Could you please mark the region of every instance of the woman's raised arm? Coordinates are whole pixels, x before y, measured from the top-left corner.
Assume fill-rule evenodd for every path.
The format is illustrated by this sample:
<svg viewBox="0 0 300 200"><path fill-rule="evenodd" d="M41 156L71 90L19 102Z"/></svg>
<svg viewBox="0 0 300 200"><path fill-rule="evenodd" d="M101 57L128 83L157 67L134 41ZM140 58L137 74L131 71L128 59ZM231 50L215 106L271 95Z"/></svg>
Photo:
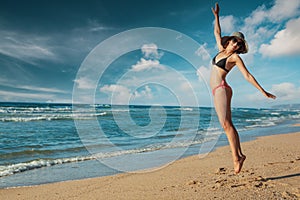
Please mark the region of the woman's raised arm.
<svg viewBox="0 0 300 200"><path fill-rule="evenodd" d="M214 33L216 41L219 51L220 51L224 50L223 46L221 44L221 29L219 19L219 6L217 2L215 5L215 8L212 8L212 11L215 17Z"/></svg>

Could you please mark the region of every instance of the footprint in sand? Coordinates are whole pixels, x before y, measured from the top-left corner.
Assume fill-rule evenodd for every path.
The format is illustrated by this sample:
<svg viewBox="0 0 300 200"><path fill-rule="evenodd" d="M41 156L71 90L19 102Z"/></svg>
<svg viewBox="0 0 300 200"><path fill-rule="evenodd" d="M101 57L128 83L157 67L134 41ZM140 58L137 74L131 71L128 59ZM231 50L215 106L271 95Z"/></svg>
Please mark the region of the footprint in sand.
<svg viewBox="0 0 300 200"><path fill-rule="evenodd" d="M225 167L220 167L222 168L218 168L215 173L216 174L226 174L227 170Z"/></svg>
<svg viewBox="0 0 300 200"><path fill-rule="evenodd" d="M200 181L192 180L190 181L189 181L185 184L188 185L199 185L202 183Z"/></svg>

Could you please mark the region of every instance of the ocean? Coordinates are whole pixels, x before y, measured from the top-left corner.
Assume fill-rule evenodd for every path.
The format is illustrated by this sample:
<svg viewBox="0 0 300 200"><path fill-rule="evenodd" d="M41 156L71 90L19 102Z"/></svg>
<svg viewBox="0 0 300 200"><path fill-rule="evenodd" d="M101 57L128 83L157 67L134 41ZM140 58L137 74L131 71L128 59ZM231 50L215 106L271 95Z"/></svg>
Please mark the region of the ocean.
<svg viewBox="0 0 300 200"><path fill-rule="evenodd" d="M127 105L108 105L104 104L86 105L35 103L0 103L0 188L24 186L111 175L124 172L135 172L147 169L157 169L165 166L183 157L200 154L204 155L219 146L228 145L227 139L218 122L214 109L206 107L155 106ZM283 108L269 109L241 108L232 108L233 121L240 135L242 141L252 140L259 136L287 133L300 131L300 126L291 126L300 122L300 110Z"/></svg>

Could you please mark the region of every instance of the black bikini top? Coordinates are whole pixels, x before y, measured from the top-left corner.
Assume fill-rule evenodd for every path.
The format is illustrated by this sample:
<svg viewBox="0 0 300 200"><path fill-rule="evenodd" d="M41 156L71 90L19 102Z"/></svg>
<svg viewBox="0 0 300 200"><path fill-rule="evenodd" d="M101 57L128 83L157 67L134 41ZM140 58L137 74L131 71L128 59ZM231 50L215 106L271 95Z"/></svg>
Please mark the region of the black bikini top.
<svg viewBox="0 0 300 200"><path fill-rule="evenodd" d="M227 57L220 59L216 64L215 58L216 60L217 55L218 55L222 52L219 52L212 60L212 64L217 66L221 68L227 72L228 74L229 70L225 68L227 60L227 58L231 56L233 54L231 54Z"/></svg>

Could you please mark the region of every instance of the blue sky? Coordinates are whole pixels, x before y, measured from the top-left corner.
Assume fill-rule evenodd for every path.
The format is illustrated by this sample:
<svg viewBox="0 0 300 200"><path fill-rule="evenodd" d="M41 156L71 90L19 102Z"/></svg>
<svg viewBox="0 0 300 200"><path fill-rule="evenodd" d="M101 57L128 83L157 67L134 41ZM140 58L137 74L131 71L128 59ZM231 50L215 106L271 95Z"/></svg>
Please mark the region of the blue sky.
<svg viewBox="0 0 300 200"><path fill-rule="evenodd" d="M213 33L213 17L211 9L215 2L208 0L197 0L185 1L181 0L147 1L142 0L114 1L105 0L91 1L44 1L34 0L20 1L2 0L0 10L0 101L27 102L67 102L94 103L137 104L211 106L211 95L207 86L211 58L217 53ZM248 69L265 89L277 95L276 101L265 99L257 90L244 79L237 68L231 71L227 78L234 91L233 107L267 107L279 104L299 103L300 95L299 63L300 59L300 0L256 0L243 2L236 0L219 0L222 35L228 35L235 31L242 31L245 35L250 47L249 53L242 56ZM152 38L148 34L146 27L155 27L157 31ZM106 59L114 57L113 61L106 65L103 73L98 73L104 69L101 65ZM194 41L199 45L197 49L193 49ZM93 67L88 66L93 63Z"/></svg>

